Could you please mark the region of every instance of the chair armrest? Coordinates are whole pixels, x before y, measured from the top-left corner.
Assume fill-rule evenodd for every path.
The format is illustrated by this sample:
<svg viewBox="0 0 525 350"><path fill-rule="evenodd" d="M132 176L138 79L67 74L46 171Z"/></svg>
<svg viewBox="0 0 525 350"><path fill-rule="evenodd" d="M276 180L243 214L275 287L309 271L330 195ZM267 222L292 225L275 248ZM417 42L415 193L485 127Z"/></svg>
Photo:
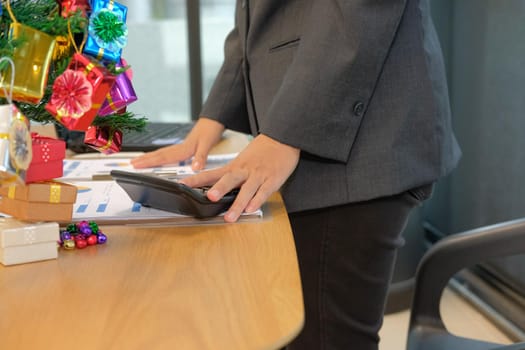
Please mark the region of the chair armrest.
<svg viewBox="0 0 525 350"><path fill-rule="evenodd" d="M525 218L522 218L466 231L443 238L431 247L421 260L416 271L416 283L412 306L410 322L410 329L417 325L439 328L445 328L439 312L439 307L442 293L452 276L460 270L491 258L525 253Z"/></svg>

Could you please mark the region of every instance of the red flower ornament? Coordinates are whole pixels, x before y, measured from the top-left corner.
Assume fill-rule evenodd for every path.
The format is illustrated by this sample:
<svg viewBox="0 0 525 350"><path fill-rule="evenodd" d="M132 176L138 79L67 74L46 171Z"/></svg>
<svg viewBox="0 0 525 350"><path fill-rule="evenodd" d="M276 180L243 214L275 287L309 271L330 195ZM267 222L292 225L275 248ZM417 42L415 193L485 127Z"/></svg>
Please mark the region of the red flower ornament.
<svg viewBox="0 0 525 350"><path fill-rule="evenodd" d="M91 109L92 103L93 86L88 80L83 72L70 69L66 69L63 74L57 77L53 85L53 90L50 103L56 107L57 115L60 117L78 118Z"/></svg>

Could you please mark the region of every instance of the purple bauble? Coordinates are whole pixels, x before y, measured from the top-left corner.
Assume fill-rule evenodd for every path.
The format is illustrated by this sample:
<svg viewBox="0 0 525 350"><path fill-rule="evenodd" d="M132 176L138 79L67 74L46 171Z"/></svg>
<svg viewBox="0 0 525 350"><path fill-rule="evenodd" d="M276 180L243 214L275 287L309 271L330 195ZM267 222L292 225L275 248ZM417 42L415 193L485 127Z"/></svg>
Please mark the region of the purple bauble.
<svg viewBox="0 0 525 350"><path fill-rule="evenodd" d="M68 231L62 231L60 234L61 240L63 241L72 239L71 233Z"/></svg>
<svg viewBox="0 0 525 350"><path fill-rule="evenodd" d="M98 234L98 240L97 238L98 244L103 244L107 242L107 237L104 233L100 232Z"/></svg>

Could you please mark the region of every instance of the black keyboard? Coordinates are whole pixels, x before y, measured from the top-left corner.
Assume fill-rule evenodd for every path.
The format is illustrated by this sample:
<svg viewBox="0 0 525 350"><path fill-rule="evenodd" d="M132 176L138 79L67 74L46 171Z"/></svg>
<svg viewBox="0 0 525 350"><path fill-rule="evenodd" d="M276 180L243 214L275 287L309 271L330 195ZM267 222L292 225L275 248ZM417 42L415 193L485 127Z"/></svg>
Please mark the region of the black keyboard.
<svg viewBox="0 0 525 350"><path fill-rule="evenodd" d="M122 151L149 151L157 149L161 147L182 142L193 127L194 123L147 123L145 130L141 132L129 132L123 134Z"/></svg>

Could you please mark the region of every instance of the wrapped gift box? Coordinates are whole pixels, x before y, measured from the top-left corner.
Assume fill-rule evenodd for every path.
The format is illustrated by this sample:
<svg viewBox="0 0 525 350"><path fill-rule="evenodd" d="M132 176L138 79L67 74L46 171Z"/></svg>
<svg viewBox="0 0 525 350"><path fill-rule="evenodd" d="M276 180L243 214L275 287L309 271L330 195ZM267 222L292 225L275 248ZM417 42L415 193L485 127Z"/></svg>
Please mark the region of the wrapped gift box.
<svg viewBox="0 0 525 350"><path fill-rule="evenodd" d="M121 148L122 142L122 132L117 130L118 131L111 132L106 128L100 127L90 126L85 134L84 143L94 149L104 154L111 154L119 152Z"/></svg>
<svg viewBox="0 0 525 350"><path fill-rule="evenodd" d="M32 134L32 149L33 155L32 160L27 170L25 179L26 183L30 183L55 179L63 176L63 162L66 152L66 146L65 141L53 138L41 136L37 134Z"/></svg>
<svg viewBox="0 0 525 350"><path fill-rule="evenodd" d="M8 91L12 88L13 96L13 100L23 102L34 104L39 103L45 92L49 70L55 45L55 37L18 22L14 22L10 24L9 35L11 40L20 40L20 45L15 48L13 54L13 59L15 66L15 70L14 85L6 84L6 90L0 88L0 96L5 97L4 91Z"/></svg>
<svg viewBox="0 0 525 350"><path fill-rule="evenodd" d="M61 108L65 106L61 98L61 94L57 94L57 98L52 93L50 101L46 104L45 109L51 114L63 125L69 130L86 131L97 115L110 90L115 82L116 78L106 67L99 62L87 56L75 53L72 58L66 71L54 81L54 87L60 81L62 76L69 76L70 70L82 72L88 81L92 86L92 90L90 109L79 115L73 115L67 114L71 111Z"/></svg>
<svg viewBox="0 0 525 350"><path fill-rule="evenodd" d="M116 113L137 100L138 99L130 78L131 74L127 71L121 73L117 76L114 84L101 107L98 114L100 116L104 116ZM126 65L121 62L115 66L120 69Z"/></svg>
<svg viewBox="0 0 525 350"><path fill-rule="evenodd" d="M0 212L10 215L20 220L33 222L40 221L45 221L68 222L72 220L73 205L76 201L77 187L69 184L53 181L20 185L13 185L6 187L0 188Z"/></svg>
<svg viewBox="0 0 525 350"><path fill-rule="evenodd" d="M122 53L122 49L127 43L128 32L126 23L127 15L127 7L113 0L94 0L91 2L92 12L89 19L87 42L84 47L84 53L93 56L99 60L113 62L119 62ZM107 35L104 38L97 34L98 32L96 22L103 27L105 26L100 22L104 22L108 20L113 23L113 30L109 32L105 31ZM121 22L119 28L115 28L117 22ZM120 35L117 35L116 30L120 31ZM101 18L106 17L105 21ZM109 19L109 15L112 19Z"/></svg>
<svg viewBox="0 0 525 350"><path fill-rule="evenodd" d="M54 222L46 223L38 223L32 224L24 223L13 218L2 218L0 221L0 262L4 265L11 265L57 258L57 252L59 236L59 224Z"/></svg>

